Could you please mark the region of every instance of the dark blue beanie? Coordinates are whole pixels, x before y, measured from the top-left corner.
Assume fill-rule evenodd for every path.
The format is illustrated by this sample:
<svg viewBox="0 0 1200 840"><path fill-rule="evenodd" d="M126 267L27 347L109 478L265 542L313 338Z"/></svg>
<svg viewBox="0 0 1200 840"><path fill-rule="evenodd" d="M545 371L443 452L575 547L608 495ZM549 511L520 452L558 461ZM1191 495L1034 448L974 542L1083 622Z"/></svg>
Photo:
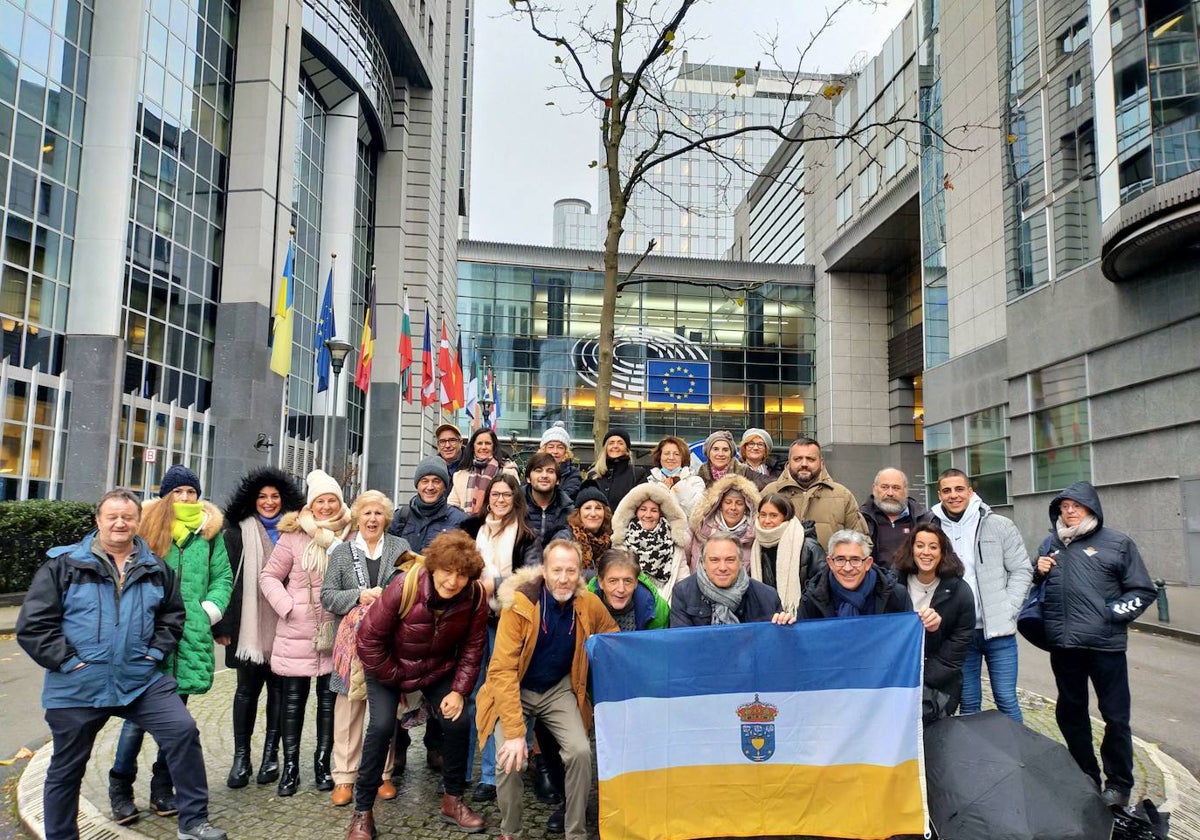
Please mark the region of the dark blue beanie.
<svg viewBox="0 0 1200 840"><path fill-rule="evenodd" d="M161 481L159 495L164 498L179 486L190 486L195 489L197 496L202 496L200 480L194 472L182 465L173 465L168 470Z"/></svg>

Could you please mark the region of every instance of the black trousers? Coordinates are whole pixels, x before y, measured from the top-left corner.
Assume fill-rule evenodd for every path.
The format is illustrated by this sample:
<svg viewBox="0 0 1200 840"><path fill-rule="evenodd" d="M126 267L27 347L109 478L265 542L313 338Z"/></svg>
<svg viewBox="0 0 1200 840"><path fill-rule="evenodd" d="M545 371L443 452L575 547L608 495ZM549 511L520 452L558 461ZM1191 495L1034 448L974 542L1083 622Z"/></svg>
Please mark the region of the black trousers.
<svg viewBox="0 0 1200 840"><path fill-rule="evenodd" d="M355 791L355 808L359 811L370 811L374 804L388 749L395 732L400 693L368 676L366 682L369 707L369 717ZM465 699L463 711L453 722L441 715L440 703L451 690L453 671L437 682L422 689L425 698L432 707L443 731L443 757L442 778L444 790L452 796L461 797L466 787L466 770L471 722L467 713Z"/></svg>
<svg viewBox="0 0 1200 840"><path fill-rule="evenodd" d="M1084 649L1052 648L1050 652L1051 664L1058 688L1056 718L1069 750L1079 767L1099 786L1101 782L1100 769L1093 748L1089 703L1088 681L1094 686L1105 728L1100 750L1106 787L1129 793L1133 785L1133 749L1130 722L1130 694L1125 651L1103 651Z"/></svg>

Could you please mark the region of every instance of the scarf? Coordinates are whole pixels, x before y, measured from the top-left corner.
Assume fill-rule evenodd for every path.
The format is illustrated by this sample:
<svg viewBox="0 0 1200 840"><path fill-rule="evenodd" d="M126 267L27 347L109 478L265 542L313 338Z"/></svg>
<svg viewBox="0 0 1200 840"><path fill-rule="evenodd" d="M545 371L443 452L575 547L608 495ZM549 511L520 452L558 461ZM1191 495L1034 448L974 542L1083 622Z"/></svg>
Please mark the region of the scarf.
<svg viewBox="0 0 1200 840"><path fill-rule="evenodd" d="M301 568L319 580L323 580L328 562L328 551L345 539L350 526L350 510L343 505L342 509L335 518L327 520L316 520L310 508L306 506L299 512L297 521L304 532L311 538L305 547L301 560Z"/></svg>
<svg viewBox="0 0 1200 840"><path fill-rule="evenodd" d="M483 510L484 495L493 478L499 473L500 463L494 458L487 459L475 459L467 475L466 505L465 509L467 513L477 513Z"/></svg>
<svg viewBox="0 0 1200 840"><path fill-rule="evenodd" d="M636 521L629 524L624 539L623 547L637 556L644 572L661 585L665 585L670 578L674 563L676 546L672 537L669 523L665 518L661 518L655 529L647 530L641 527Z"/></svg>
<svg viewBox="0 0 1200 840"><path fill-rule="evenodd" d="M739 568L738 576L729 588L719 588L709 578L701 563L697 569L696 577L701 596L713 606L711 625L741 624L734 611L740 606L749 586L750 579L744 568Z"/></svg>
<svg viewBox="0 0 1200 840"><path fill-rule="evenodd" d="M512 563L518 524L515 518L507 527L501 528L501 521L489 516L480 527L476 539L476 543L485 563L493 568L503 577L507 577L513 573Z"/></svg>
<svg viewBox="0 0 1200 840"><path fill-rule="evenodd" d="M718 533L732 536L743 546L746 542L745 537L751 525L751 520L749 514L745 514L740 522L731 527L726 524L718 505L711 520L714 529L709 533Z"/></svg>
<svg viewBox="0 0 1200 840"><path fill-rule="evenodd" d="M421 519L429 519L441 512L447 503L447 496L444 494L435 501L430 504L422 500L419 495L413 497L413 500L410 506L412 511L415 511Z"/></svg>
<svg viewBox="0 0 1200 840"><path fill-rule="evenodd" d="M1088 535L1098 528L1099 523L1095 516L1088 514L1077 526L1071 527L1067 526L1060 516L1055 526L1057 534L1065 545L1069 545L1072 541Z"/></svg>
<svg viewBox="0 0 1200 840"><path fill-rule="evenodd" d="M605 551L611 547L611 531L599 533L592 533L578 523L572 523L568 519L575 541L579 544L582 555L582 569L591 569L595 567L595 561ZM576 515L572 515L571 519L577 519Z"/></svg>
<svg viewBox="0 0 1200 840"><path fill-rule="evenodd" d="M872 599L878 576L876 571L873 567L868 570L857 590L849 590L843 587L832 572L828 573L834 602L837 606L837 617L849 617L874 614L874 605ZM864 613L864 609L870 605L870 611Z"/></svg>
<svg viewBox="0 0 1200 840"><path fill-rule="evenodd" d="M795 615L801 596L800 570L805 538L803 524L795 518L791 518L775 528L764 528L755 521L755 540L751 548L750 575L757 580L762 580L762 564L761 547L778 547L776 553L775 584L785 610Z"/></svg>
<svg viewBox="0 0 1200 840"><path fill-rule="evenodd" d="M257 519L259 520L266 532L270 540L272 545L277 544L279 537L279 533L277 527L284 514L282 510L275 516L269 518L256 514Z"/></svg>
<svg viewBox="0 0 1200 840"><path fill-rule="evenodd" d="M730 467L720 470L714 468L710 462L707 466L707 468L714 484L730 472Z"/></svg>
<svg viewBox="0 0 1200 840"><path fill-rule="evenodd" d="M270 553L274 544L264 522L272 521L272 530L282 514L270 520L264 520L256 515L245 518L239 525L242 541L242 551L237 575L242 576L241 612L235 656L240 660L261 664L266 664L274 640L277 618L273 609L263 607L262 598L257 581L265 559Z"/></svg>
<svg viewBox="0 0 1200 840"><path fill-rule="evenodd" d="M637 631L634 598L630 597L629 601L623 609L619 610L614 609L609 603L605 594L602 589L598 589L598 594L616 623L620 632L628 632Z"/></svg>
<svg viewBox="0 0 1200 840"><path fill-rule="evenodd" d="M181 548L188 538L202 526L205 517L203 507L199 502L189 503L173 502L174 519L172 526L172 537L175 543Z"/></svg>
<svg viewBox="0 0 1200 840"><path fill-rule="evenodd" d="M743 462L744 466L756 473L762 475L769 475L769 469L766 461L764 460L761 464L755 465L748 462Z"/></svg>

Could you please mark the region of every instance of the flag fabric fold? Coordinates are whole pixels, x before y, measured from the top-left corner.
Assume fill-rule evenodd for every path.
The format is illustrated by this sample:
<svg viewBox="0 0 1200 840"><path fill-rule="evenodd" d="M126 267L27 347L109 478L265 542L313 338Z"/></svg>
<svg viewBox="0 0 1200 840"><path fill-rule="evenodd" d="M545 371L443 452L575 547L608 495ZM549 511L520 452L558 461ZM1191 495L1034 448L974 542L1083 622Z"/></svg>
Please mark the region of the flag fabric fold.
<svg viewBox="0 0 1200 840"><path fill-rule="evenodd" d="M411 313L408 295L405 289L400 341L399 348L402 393L406 401L411 404L413 400L412 374L411 370L413 363L413 351Z"/></svg>
<svg viewBox="0 0 1200 840"><path fill-rule="evenodd" d="M317 393L328 390L331 367L331 358L329 350L325 342L333 338L335 334L335 315L333 305L332 289L333 283L333 270L331 266L324 293L322 305L316 327L315 347L317 354L316 363Z"/></svg>
<svg viewBox="0 0 1200 840"><path fill-rule="evenodd" d="M885 838L900 834L923 834L927 828L921 725L924 629L915 613L806 622L784 628L769 623L592 636L586 644L592 666L602 835L632 839L771 835L808 835L850 838Z"/></svg>
<svg viewBox="0 0 1200 840"><path fill-rule="evenodd" d="M289 376L291 367L294 306L294 244L290 240L275 302L271 353L269 366L272 371L282 376Z"/></svg>
<svg viewBox="0 0 1200 840"><path fill-rule="evenodd" d="M437 404L437 378L435 374L432 347L432 329L428 308L425 310L425 327L422 354L421 404L423 408Z"/></svg>
<svg viewBox="0 0 1200 840"><path fill-rule="evenodd" d="M452 397L453 391L453 366L449 340L444 319L441 325L441 335L437 360L440 388L440 403L443 409L450 410L454 408Z"/></svg>
<svg viewBox="0 0 1200 840"><path fill-rule="evenodd" d="M479 370L478 347L472 340L472 351L469 369L464 374L464 409L472 421L472 428L479 428L482 421L479 408Z"/></svg>
<svg viewBox="0 0 1200 840"><path fill-rule="evenodd" d="M466 405L461 335L461 330L456 339L456 346L451 368L453 388L451 395L452 407L456 411Z"/></svg>
<svg viewBox="0 0 1200 840"><path fill-rule="evenodd" d="M355 385L366 394L369 390L371 379L371 370L373 361L375 340L378 330L376 298L376 280L373 272L368 282L366 306L363 330L359 351L358 362L355 375Z"/></svg>

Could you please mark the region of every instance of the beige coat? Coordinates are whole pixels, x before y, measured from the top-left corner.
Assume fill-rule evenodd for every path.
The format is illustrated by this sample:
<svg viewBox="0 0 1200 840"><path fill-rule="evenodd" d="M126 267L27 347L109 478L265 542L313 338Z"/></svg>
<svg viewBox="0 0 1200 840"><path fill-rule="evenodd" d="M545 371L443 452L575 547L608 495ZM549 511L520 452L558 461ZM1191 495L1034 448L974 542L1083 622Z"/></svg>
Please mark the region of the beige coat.
<svg viewBox="0 0 1200 840"><path fill-rule="evenodd" d="M674 545L674 562L669 579L657 591L669 603L674 585L690 574L687 558L690 536L686 514L673 493L661 484L648 482L634 487L622 500L613 515L613 528L612 543L614 547L625 548L624 541L631 528L640 528L636 520L636 510L645 500L652 500L658 504L663 518L667 520Z"/></svg>
<svg viewBox="0 0 1200 840"><path fill-rule="evenodd" d="M842 529L856 530L869 537L869 530L860 510L859 504L851 491L843 485L834 481L823 467L820 473L807 490L801 488L786 468L780 478L765 487L762 496L778 493L788 498L795 508L795 516L802 521L811 519L815 522L818 541L823 549L827 549L829 540L833 533Z"/></svg>

